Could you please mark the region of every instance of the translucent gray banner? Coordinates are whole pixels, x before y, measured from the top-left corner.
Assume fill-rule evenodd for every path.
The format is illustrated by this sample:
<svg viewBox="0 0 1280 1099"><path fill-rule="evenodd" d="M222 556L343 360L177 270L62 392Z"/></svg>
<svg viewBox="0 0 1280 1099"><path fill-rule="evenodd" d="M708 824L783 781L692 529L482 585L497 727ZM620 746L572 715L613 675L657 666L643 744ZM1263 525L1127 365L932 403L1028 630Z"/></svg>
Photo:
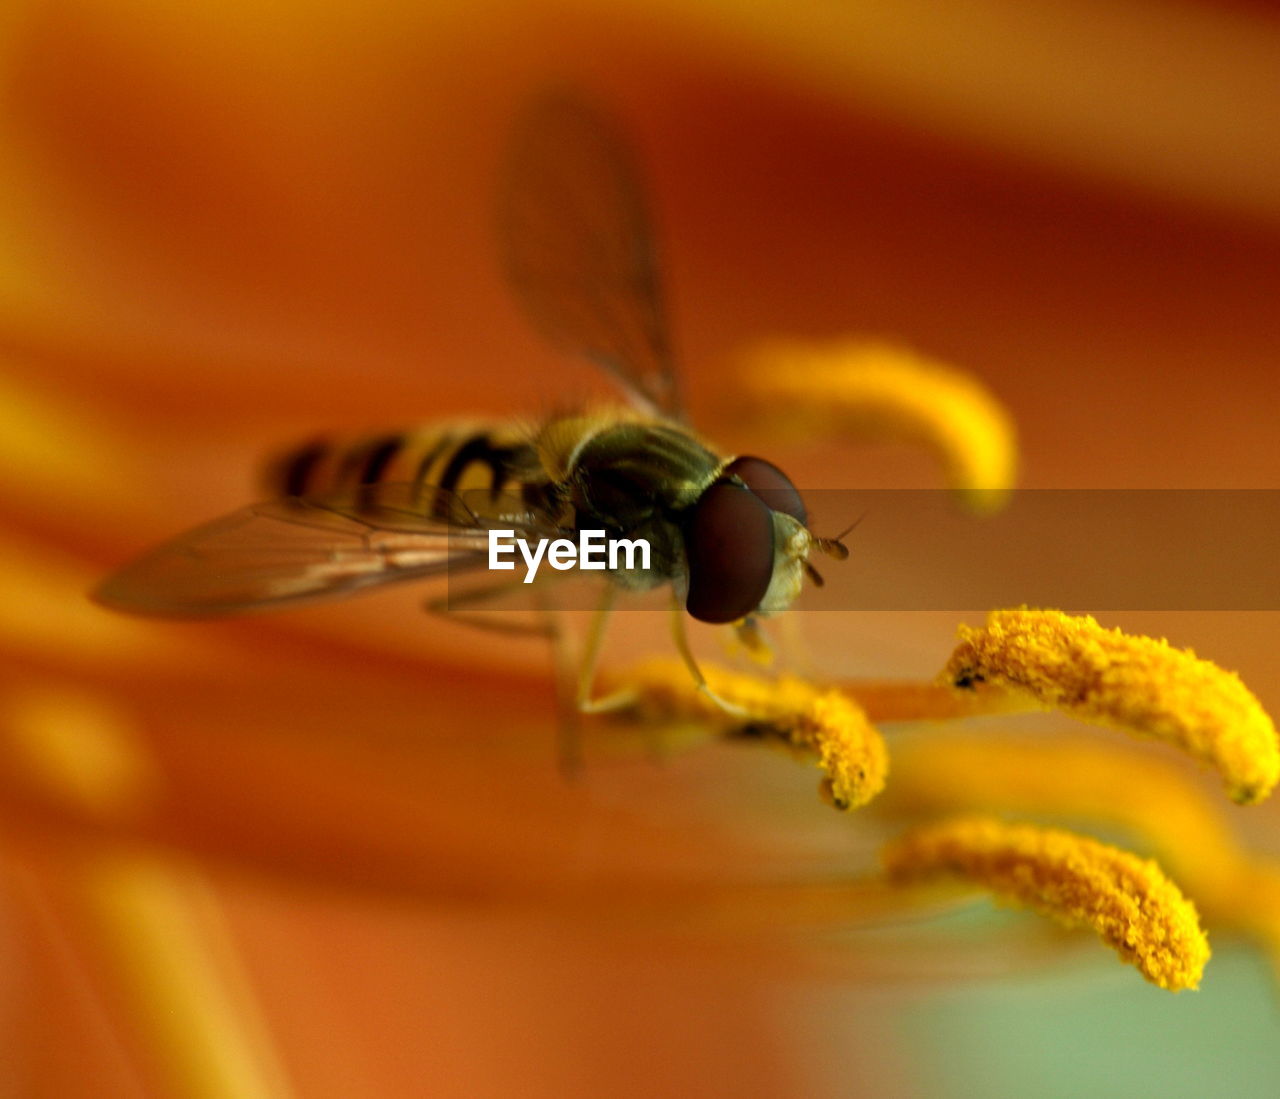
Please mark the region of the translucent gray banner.
<svg viewBox="0 0 1280 1099"><path fill-rule="evenodd" d="M810 580L795 607L812 611L977 611L1024 604L1074 611L1153 610L1280 610L1280 490L1021 490L998 512L980 517L966 512L944 491L818 490L803 492L814 534L831 537L858 519L858 527L845 538L850 557L840 562L815 551L810 558L826 582L820 589ZM501 603L532 588L550 590L553 603L566 609L587 609L599 604L599 585L566 582L575 574L541 567L535 585L521 585L527 571L517 552L515 571L491 572L474 562L471 568L451 574L450 605L461 603L456 594L482 587L509 587ZM618 601L618 608L659 606L653 598ZM606 571L576 575L604 579ZM466 600L468 607L483 609L486 603Z"/></svg>

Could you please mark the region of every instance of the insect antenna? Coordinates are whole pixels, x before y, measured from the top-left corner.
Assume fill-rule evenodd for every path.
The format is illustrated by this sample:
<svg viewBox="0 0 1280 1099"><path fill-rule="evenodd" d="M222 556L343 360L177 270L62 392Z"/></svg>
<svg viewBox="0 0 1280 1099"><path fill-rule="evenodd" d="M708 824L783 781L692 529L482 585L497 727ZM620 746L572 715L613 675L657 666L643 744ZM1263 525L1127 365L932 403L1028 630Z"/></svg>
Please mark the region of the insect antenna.
<svg viewBox="0 0 1280 1099"><path fill-rule="evenodd" d="M854 530L858 527L868 514L864 512L847 527L837 535L830 538L818 537L814 538L814 544L822 552L839 561L847 560L849 551L843 540ZM810 565L808 569L810 575L820 587L822 580Z"/></svg>

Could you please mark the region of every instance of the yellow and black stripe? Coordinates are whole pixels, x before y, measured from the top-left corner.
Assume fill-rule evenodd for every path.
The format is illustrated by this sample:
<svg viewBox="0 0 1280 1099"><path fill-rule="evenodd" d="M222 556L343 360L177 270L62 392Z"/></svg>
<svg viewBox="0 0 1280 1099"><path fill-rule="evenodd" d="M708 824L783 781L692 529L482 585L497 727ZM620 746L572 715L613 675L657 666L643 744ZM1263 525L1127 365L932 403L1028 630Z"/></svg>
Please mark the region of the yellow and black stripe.
<svg viewBox="0 0 1280 1099"><path fill-rule="evenodd" d="M342 499L356 496L362 486L400 484L410 486L410 498L422 501L426 514L449 513L452 495L480 493L495 501L502 492L544 488L549 479L525 430L516 427L461 424L433 426L353 439L314 439L287 452L269 465L265 477L267 491L278 496Z"/></svg>

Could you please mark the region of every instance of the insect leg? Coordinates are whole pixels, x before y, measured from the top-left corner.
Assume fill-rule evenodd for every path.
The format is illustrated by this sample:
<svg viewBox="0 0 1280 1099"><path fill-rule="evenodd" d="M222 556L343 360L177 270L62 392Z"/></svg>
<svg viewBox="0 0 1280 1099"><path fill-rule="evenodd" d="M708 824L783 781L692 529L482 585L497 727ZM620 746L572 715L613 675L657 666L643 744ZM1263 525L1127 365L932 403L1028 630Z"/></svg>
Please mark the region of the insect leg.
<svg viewBox="0 0 1280 1099"><path fill-rule="evenodd" d="M735 638L750 659L759 664L766 666L773 664L775 657L773 646L763 631L757 618L751 615L734 625Z"/></svg>
<svg viewBox="0 0 1280 1099"><path fill-rule="evenodd" d="M562 772L569 778L575 777L582 765L581 734L581 715L605 712L629 705L634 701L634 693L624 689L597 700L591 696L607 623L615 602L616 590L610 584L594 614L576 659L563 618L543 597L538 600L547 625L555 667L556 688L560 712L558 753Z"/></svg>
<svg viewBox="0 0 1280 1099"><path fill-rule="evenodd" d="M482 603L522 587L524 582L506 582L472 590L458 595L429 600L423 604L424 610L478 628L500 633L543 638L550 642L554 669L554 682L558 711L557 752L560 770L569 779L574 779L581 769L582 762L580 716L575 689L574 661L564 623L547 599L545 588L536 591L537 622L516 621L496 616L494 612L467 611L466 604Z"/></svg>
<svg viewBox="0 0 1280 1099"><path fill-rule="evenodd" d="M565 778L571 780L577 777L582 767L582 747L581 714L576 703L575 664L568 635L563 618L547 600L545 592L539 592L538 605L550 640L558 714L557 731L557 755L560 771Z"/></svg>
<svg viewBox="0 0 1280 1099"><path fill-rule="evenodd" d="M575 662L569 643L568 631L564 629L562 619L547 607L557 674L557 693L561 701L560 756L562 769L572 778L581 765L580 727L582 714L599 714L625 708L637 702L635 690L622 687L602 697L593 697L593 689L607 625L616 602L617 589L608 585L593 615Z"/></svg>
<svg viewBox="0 0 1280 1099"><path fill-rule="evenodd" d="M746 709L720 697L711 690L696 661L688 642L685 626L685 610L673 593L672 612L672 634L677 650L694 680L699 691L722 710L734 717L747 718L752 716Z"/></svg>
<svg viewBox="0 0 1280 1099"><path fill-rule="evenodd" d="M594 614L581 651L577 683L576 706L579 711L585 713L597 713L613 711L634 704L636 696L634 691L623 688L601 698L591 698L606 628L616 601L617 590L610 584Z"/></svg>

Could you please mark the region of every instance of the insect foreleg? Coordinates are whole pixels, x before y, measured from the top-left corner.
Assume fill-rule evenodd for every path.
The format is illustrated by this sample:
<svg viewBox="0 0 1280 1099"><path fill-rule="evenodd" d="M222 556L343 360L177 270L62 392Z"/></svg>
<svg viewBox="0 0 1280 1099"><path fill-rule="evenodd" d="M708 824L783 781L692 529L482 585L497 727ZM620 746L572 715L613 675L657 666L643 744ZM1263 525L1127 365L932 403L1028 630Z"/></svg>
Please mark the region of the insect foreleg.
<svg viewBox="0 0 1280 1099"><path fill-rule="evenodd" d="M696 684L699 691L723 711L735 717L748 718L752 716L749 711L740 706L721 697L711 690L704 677L690 648L685 627L685 609L673 594L671 625L673 640L680 655Z"/></svg>
<svg viewBox="0 0 1280 1099"><path fill-rule="evenodd" d="M575 701L577 709L584 713L608 712L634 704L635 693L624 688L598 699L591 697L607 625L616 601L617 589L610 585L605 589L605 593L594 613L580 653Z"/></svg>

